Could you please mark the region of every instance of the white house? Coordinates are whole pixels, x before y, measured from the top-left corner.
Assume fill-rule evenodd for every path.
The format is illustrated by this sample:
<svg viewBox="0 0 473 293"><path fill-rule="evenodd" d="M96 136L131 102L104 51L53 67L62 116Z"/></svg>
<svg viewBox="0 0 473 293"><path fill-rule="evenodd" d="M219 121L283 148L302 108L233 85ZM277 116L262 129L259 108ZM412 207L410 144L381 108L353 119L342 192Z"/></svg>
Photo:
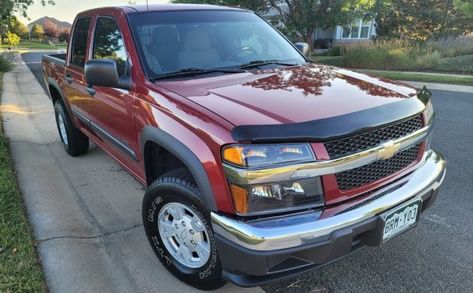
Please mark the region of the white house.
<svg viewBox="0 0 473 293"><path fill-rule="evenodd" d="M320 28L317 28L314 35L314 40L316 47L322 48L331 47L337 45L348 45L356 43L364 42L368 42L376 36L376 28L374 20L365 20L359 19L354 21L351 25L346 27L338 26L324 30Z"/></svg>

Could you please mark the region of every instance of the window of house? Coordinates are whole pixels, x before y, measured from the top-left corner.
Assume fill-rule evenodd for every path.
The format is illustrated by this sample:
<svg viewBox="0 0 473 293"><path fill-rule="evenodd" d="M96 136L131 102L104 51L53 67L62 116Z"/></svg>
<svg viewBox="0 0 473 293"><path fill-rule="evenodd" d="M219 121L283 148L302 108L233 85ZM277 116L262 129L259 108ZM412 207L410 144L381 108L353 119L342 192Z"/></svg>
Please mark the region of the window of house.
<svg viewBox="0 0 473 293"><path fill-rule="evenodd" d="M372 23L372 21L364 21L360 19L361 20L354 21L351 26L345 27L342 28L342 39L368 39L370 36L370 30Z"/></svg>
<svg viewBox="0 0 473 293"><path fill-rule="evenodd" d="M93 59L111 59L116 61L118 73L120 77L124 76L126 73L127 55L124 44L122 36L117 24L112 18L106 17L102 17L98 19L96 28L95 32L93 54Z"/></svg>
<svg viewBox="0 0 473 293"><path fill-rule="evenodd" d="M72 65L80 67L84 67L86 57L87 41L90 22L90 18L83 18L78 20L75 26L72 42L72 52L70 61Z"/></svg>

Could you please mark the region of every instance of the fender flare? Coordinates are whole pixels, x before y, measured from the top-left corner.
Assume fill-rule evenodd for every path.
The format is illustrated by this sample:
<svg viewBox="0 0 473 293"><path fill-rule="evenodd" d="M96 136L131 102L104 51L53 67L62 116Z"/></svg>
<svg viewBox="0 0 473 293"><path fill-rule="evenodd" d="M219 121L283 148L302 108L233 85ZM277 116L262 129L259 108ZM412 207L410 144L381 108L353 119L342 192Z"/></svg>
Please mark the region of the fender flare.
<svg viewBox="0 0 473 293"><path fill-rule="evenodd" d="M47 77L47 82L48 88L47 88L50 100L53 102L54 102L52 95L50 91L50 87L52 87L56 89L61 97L62 101L65 102L64 94L63 93L60 86L59 85L57 81L50 77Z"/></svg>
<svg viewBox="0 0 473 293"><path fill-rule="evenodd" d="M200 192L200 199L206 207L213 211L217 210L215 199L207 174L202 164L198 158L190 149L177 139L166 132L158 128L150 126L147 126L142 129L140 141L141 145L141 152L144 157L146 143L153 142L174 155L190 170L195 180Z"/></svg>

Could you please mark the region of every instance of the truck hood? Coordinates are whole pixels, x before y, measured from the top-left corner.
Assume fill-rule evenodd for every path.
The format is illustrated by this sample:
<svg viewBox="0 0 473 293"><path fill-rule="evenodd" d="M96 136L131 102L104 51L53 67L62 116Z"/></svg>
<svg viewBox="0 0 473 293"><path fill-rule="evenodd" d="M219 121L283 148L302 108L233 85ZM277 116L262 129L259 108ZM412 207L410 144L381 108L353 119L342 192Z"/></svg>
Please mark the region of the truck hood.
<svg viewBox="0 0 473 293"><path fill-rule="evenodd" d="M415 90L401 84L342 69L322 65L308 64L308 65L250 72L176 81L172 80L158 81L158 85L195 102L217 114L236 126L245 125L260 125L297 123L348 114L400 101L417 95Z"/></svg>

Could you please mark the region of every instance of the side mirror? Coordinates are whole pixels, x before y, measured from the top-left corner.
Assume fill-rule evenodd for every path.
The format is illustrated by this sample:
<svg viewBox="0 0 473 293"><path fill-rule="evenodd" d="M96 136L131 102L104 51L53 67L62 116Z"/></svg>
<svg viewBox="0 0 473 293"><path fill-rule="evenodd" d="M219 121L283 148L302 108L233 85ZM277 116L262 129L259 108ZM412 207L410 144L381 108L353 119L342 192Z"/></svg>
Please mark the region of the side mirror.
<svg viewBox="0 0 473 293"><path fill-rule="evenodd" d="M307 43L303 42L298 42L294 44L298 50L302 52L304 56L309 57L309 45Z"/></svg>
<svg viewBox="0 0 473 293"><path fill-rule="evenodd" d="M120 78L118 74L117 66L116 61L109 59L93 59L86 62L85 67L85 72L86 82L91 85L107 87L118 88L128 90L131 88L131 83L129 77Z"/></svg>

